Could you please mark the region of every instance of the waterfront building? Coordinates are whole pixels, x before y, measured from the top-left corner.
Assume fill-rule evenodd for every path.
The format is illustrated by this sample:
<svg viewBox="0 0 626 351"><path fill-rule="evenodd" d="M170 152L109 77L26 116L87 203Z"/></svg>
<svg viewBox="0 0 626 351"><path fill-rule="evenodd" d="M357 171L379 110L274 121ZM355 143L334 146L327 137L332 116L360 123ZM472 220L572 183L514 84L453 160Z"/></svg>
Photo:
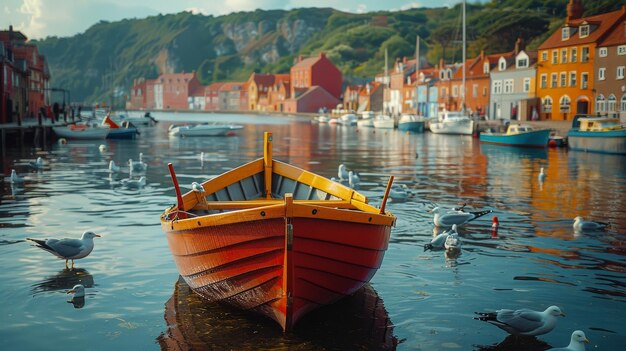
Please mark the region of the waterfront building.
<svg viewBox="0 0 626 351"><path fill-rule="evenodd" d="M171 73L161 74L157 79L157 83L155 86L155 93L157 109L170 110L183 110L189 108L190 96L192 96L192 92L199 88L200 84L197 78L195 72L190 73L186 73Z"/></svg>
<svg viewBox="0 0 626 351"><path fill-rule="evenodd" d="M267 111L272 112L283 112L285 109L285 101L289 98L290 88L290 78L289 74L278 74L273 76L275 76L275 80L268 94Z"/></svg>
<svg viewBox="0 0 626 351"><path fill-rule="evenodd" d="M404 85L415 71L415 60L408 60L405 56L402 60L398 60L397 59L389 76L389 86L385 90L385 99L384 110L389 114L393 116L398 116L404 112L405 106L404 101L405 89Z"/></svg>
<svg viewBox="0 0 626 351"><path fill-rule="evenodd" d="M437 110L435 113L435 117L439 112L446 111L459 111L461 106L459 106L458 101L454 97L452 93L452 80L456 73L458 71L462 69L462 64L457 63L448 65L441 58L439 63L435 68L435 73L437 78L435 85L438 92L437 97ZM458 96L458 89L457 91L457 98Z"/></svg>
<svg viewBox="0 0 626 351"><path fill-rule="evenodd" d="M358 107L357 112L371 111L376 112L382 112L384 103L384 84L375 80L364 85L359 92L358 101Z"/></svg>
<svg viewBox="0 0 626 351"><path fill-rule="evenodd" d="M437 93L438 89L436 84L438 80L435 67L429 68L419 69L419 74L416 83L416 95L417 109L416 114L425 117L432 117L437 116L437 107L438 103L437 101L438 95Z"/></svg>
<svg viewBox="0 0 626 351"><path fill-rule="evenodd" d="M622 123L626 123L626 28L626 19L623 19L608 32L606 36L598 45L596 49L596 60L594 60L594 72L598 73L595 77L594 83L595 93L594 91L595 111L598 113L621 118Z"/></svg>
<svg viewBox="0 0 626 351"><path fill-rule="evenodd" d="M225 82L217 82L209 85L205 87L205 110L212 111L219 111L219 90L224 83Z"/></svg>
<svg viewBox="0 0 626 351"><path fill-rule="evenodd" d="M317 56L304 59L301 55L297 63L291 67L290 74L290 97L285 100L284 107L285 112L317 112L323 108L330 110L334 108L341 102L340 98L342 91L342 73L322 52Z"/></svg>
<svg viewBox="0 0 626 351"><path fill-rule="evenodd" d="M567 9L567 17L563 25L538 47L537 80L538 78L537 95L541 100L541 119L556 120L572 120L575 114L589 114L597 112L595 106L592 102L597 98L595 84L607 72L603 70L596 70L596 58L601 44L617 26L622 26L626 16L626 10L623 6L620 10L594 16L582 17L583 9L581 0L570 0Z"/></svg>
<svg viewBox="0 0 626 351"><path fill-rule="evenodd" d="M343 109L350 111L355 111L359 110L359 94L363 86L361 85L347 85L344 91L343 96Z"/></svg>
<svg viewBox="0 0 626 351"><path fill-rule="evenodd" d="M242 91L245 86L245 82L225 82L219 87L218 92L218 110L223 111L242 111L242 104L247 106L248 102L245 98L246 94L242 96Z"/></svg>
<svg viewBox="0 0 626 351"><path fill-rule="evenodd" d="M290 76L289 74L266 74L252 73L247 82L248 102L247 109L251 111L282 111L284 102L288 97L289 91L280 93L279 91L281 84L284 88L289 86Z"/></svg>
<svg viewBox="0 0 626 351"><path fill-rule="evenodd" d="M520 120L527 120L538 119L539 104L535 94L536 67L537 55L536 51L526 51L521 49L521 40L518 39L513 56L509 53L501 54L497 61L497 66L490 72L491 82L489 106L489 119Z"/></svg>
<svg viewBox="0 0 626 351"><path fill-rule="evenodd" d="M130 96L126 104L126 109L132 110L143 109L147 108L147 80L142 77L133 80L133 85L130 90Z"/></svg>

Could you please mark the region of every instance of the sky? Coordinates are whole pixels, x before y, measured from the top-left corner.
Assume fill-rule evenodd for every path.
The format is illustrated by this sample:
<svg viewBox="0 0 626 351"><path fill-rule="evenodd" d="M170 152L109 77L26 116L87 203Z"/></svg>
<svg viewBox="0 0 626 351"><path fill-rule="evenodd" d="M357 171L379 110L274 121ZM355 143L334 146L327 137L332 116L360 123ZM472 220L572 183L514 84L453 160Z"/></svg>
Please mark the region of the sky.
<svg viewBox="0 0 626 351"><path fill-rule="evenodd" d="M30 39L40 39L50 36L66 37L84 32L92 25L102 20L109 21L116 21L128 18L141 18L161 14L171 14L186 11L217 16L240 11L253 11L257 9L269 10L280 9L286 10L305 7L331 7L345 12L360 13L382 10L395 11L418 7L435 7L452 6L462 0L282 0L122 0L3 0L0 4L0 30L8 30L10 24L14 30L19 30Z"/></svg>

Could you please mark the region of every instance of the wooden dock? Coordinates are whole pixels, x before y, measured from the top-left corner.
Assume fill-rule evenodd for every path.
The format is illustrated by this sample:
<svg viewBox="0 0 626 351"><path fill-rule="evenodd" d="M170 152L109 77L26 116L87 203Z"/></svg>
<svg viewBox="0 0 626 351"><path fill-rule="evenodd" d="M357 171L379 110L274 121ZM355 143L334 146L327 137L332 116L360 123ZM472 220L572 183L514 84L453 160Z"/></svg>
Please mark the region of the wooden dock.
<svg viewBox="0 0 626 351"><path fill-rule="evenodd" d="M37 119L26 119L19 124L17 123L12 123L0 124L0 144L1 156L4 158L7 145L11 144L17 146L43 146L47 145L54 135L52 129L53 126L62 126L68 124L64 121L53 123L48 118L41 121Z"/></svg>

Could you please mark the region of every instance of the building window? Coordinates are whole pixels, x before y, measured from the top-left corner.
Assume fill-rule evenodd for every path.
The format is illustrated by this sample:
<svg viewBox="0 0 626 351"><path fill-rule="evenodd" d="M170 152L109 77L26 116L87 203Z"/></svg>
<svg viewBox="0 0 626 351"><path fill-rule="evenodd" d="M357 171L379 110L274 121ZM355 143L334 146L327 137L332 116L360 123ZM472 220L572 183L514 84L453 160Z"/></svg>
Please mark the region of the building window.
<svg viewBox="0 0 626 351"><path fill-rule="evenodd" d="M487 96L487 87L483 87L483 91L482 96L484 96L482 97Z"/></svg>
<svg viewBox="0 0 626 351"><path fill-rule="evenodd" d="M570 98L566 95L565 95L561 97L560 102L560 112L563 113L569 113L570 111Z"/></svg>
<svg viewBox="0 0 626 351"><path fill-rule="evenodd" d="M453 97L457 97L458 95L458 86L454 85L452 91L452 95Z"/></svg>
<svg viewBox="0 0 626 351"><path fill-rule="evenodd" d="M582 38L587 37L589 34L590 29L589 25L583 25L580 27L580 31L579 36Z"/></svg>
<svg viewBox="0 0 626 351"><path fill-rule="evenodd" d="M577 82L577 73L576 71L572 71L571 73L570 71L570 87L576 87Z"/></svg>
<svg viewBox="0 0 626 351"><path fill-rule="evenodd" d="M509 94L513 93L513 79L508 79L504 81L504 92L505 94Z"/></svg>
<svg viewBox="0 0 626 351"><path fill-rule="evenodd" d="M548 53L547 51L543 51L541 54L541 60L543 61L547 61L548 59Z"/></svg>
<svg viewBox="0 0 626 351"><path fill-rule="evenodd" d="M605 99L603 95L601 94L599 94L596 98L596 112L600 113L601 112L605 112L605 108L606 104L605 103Z"/></svg>
<svg viewBox="0 0 626 351"><path fill-rule="evenodd" d="M472 89L472 94L474 98L478 97L478 84L473 84Z"/></svg>
<svg viewBox="0 0 626 351"><path fill-rule="evenodd" d="M561 52L561 63L567 63L567 49L562 49Z"/></svg>
<svg viewBox="0 0 626 351"><path fill-rule="evenodd" d="M599 68L598 73L598 80L605 80L606 78L606 68Z"/></svg>
<svg viewBox="0 0 626 351"><path fill-rule="evenodd" d="M566 26L562 28L562 40L568 40L570 36L570 28L567 26Z"/></svg>
<svg viewBox="0 0 626 351"><path fill-rule="evenodd" d="M542 74L541 77L541 88L543 89L547 88L547 74Z"/></svg>
<svg viewBox="0 0 626 351"><path fill-rule="evenodd" d="M626 94L624 94L621 99L620 105L620 109L622 112L626 112Z"/></svg>
<svg viewBox="0 0 626 351"><path fill-rule="evenodd" d="M501 94L502 90L502 81L498 80L496 80L495 82L494 80L493 93L496 94Z"/></svg>
<svg viewBox="0 0 626 351"><path fill-rule="evenodd" d="M517 68L527 68L528 66L528 59L526 58L521 58L517 60Z"/></svg>
<svg viewBox="0 0 626 351"><path fill-rule="evenodd" d="M578 48L575 47L571 48L571 62L575 63L576 61L577 63L577 49Z"/></svg>
<svg viewBox="0 0 626 351"><path fill-rule="evenodd" d="M529 92L530 90L530 85L531 79L529 78L524 78L523 83L523 92Z"/></svg>
<svg viewBox="0 0 626 351"><path fill-rule="evenodd" d="M585 73L581 73L581 89L588 89L588 73L584 72Z"/></svg>
<svg viewBox="0 0 626 351"><path fill-rule="evenodd" d="M551 76L551 88L557 88L557 73L552 73Z"/></svg>
<svg viewBox="0 0 626 351"><path fill-rule="evenodd" d="M558 52L557 50L553 50L552 53L552 64L557 64L558 62Z"/></svg>
<svg viewBox="0 0 626 351"><path fill-rule="evenodd" d="M552 101L551 97L548 96L544 98L542 104L542 109L544 113L551 113L552 111Z"/></svg>
<svg viewBox="0 0 626 351"><path fill-rule="evenodd" d="M607 102L607 112L616 112L616 99L615 95L612 94L608 97Z"/></svg>
<svg viewBox="0 0 626 351"><path fill-rule="evenodd" d="M502 71L506 70L506 60L503 58L502 57L499 61L499 70Z"/></svg>
<svg viewBox="0 0 626 351"><path fill-rule="evenodd" d="M626 55L626 45L622 45L617 47L617 55Z"/></svg>
<svg viewBox="0 0 626 351"><path fill-rule="evenodd" d="M589 47L585 46L586 47L582 47L581 58L581 62L583 62L584 63L589 61Z"/></svg>
<svg viewBox="0 0 626 351"><path fill-rule="evenodd" d="M566 87L567 85L567 76L566 72L560 72L560 87Z"/></svg>
<svg viewBox="0 0 626 351"><path fill-rule="evenodd" d="M618 66L617 69L616 75L616 79L620 80L625 78L625 66Z"/></svg>
<svg viewBox="0 0 626 351"><path fill-rule="evenodd" d="M606 48L599 48L599 57L606 57L608 54L608 49Z"/></svg>
<svg viewBox="0 0 626 351"><path fill-rule="evenodd" d="M484 62L483 69L483 73L485 74L489 73L489 64L487 61L485 64Z"/></svg>

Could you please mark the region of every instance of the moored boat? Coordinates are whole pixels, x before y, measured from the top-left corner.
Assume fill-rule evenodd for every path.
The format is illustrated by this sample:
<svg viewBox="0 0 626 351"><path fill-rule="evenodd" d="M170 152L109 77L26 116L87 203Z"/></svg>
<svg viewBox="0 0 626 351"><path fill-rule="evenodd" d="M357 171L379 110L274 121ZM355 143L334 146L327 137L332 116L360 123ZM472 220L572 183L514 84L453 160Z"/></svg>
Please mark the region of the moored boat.
<svg viewBox="0 0 626 351"><path fill-rule="evenodd" d="M398 122L398 129L401 131L408 131L418 133L422 133L424 130L424 123L425 125L424 119L415 115L407 114L403 114Z"/></svg>
<svg viewBox="0 0 626 351"><path fill-rule="evenodd" d="M271 133L265 133L264 157L241 166L202 183L203 191L191 191L182 196L171 163L170 169L177 193L177 204L167 209L161 216L161 224L180 274L192 289L207 300L225 302L245 310L254 311L273 319L285 330L289 330L307 313L319 307L329 304L355 292L371 279L381 264L396 217L383 211L392 180L391 178L380 209L368 204L367 198L354 190L323 177L272 158Z"/></svg>
<svg viewBox="0 0 626 351"><path fill-rule="evenodd" d="M110 139L131 139L140 134L137 128L131 123L127 121L123 121L120 125L111 119L108 113L103 119L101 126L109 126L109 132L106 137Z"/></svg>
<svg viewBox="0 0 626 351"><path fill-rule="evenodd" d="M460 112L450 112L446 111L441 113L437 121L431 121L429 125L431 132L438 134L449 134L472 135L474 130L474 121Z"/></svg>
<svg viewBox="0 0 626 351"><path fill-rule="evenodd" d="M507 127L507 131L504 133L497 133L488 131L480 133L479 139L481 143L487 143L523 147L547 147L551 132L551 129L534 129L532 126L524 124L512 124Z"/></svg>
<svg viewBox="0 0 626 351"><path fill-rule="evenodd" d="M365 111L361 113L361 117L357 120L357 126L360 127L368 127L374 128L374 122L373 124L374 118L374 112L372 111Z"/></svg>
<svg viewBox="0 0 626 351"><path fill-rule="evenodd" d="M52 128L56 135L60 138L85 140L102 139L106 138L110 130L109 126L103 126L96 123L90 122L84 122L82 123L78 123L65 126L54 127Z"/></svg>
<svg viewBox="0 0 626 351"><path fill-rule="evenodd" d="M579 115L574 118L572 125L572 129L569 130L567 138L569 148L573 150L579 150L593 152L615 154L626 154L626 128L620 122L620 118L584 116Z"/></svg>
<svg viewBox="0 0 626 351"><path fill-rule="evenodd" d="M394 129L394 120L391 116L382 114L376 116L373 122L375 128L380 129Z"/></svg>
<svg viewBox="0 0 626 351"><path fill-rule="evenodd" d="M232 136L236 135L237 131L243 128L243 126L239 125L211 124L213 123L204 123L200 124L180 125L171 125L169 128L169 136L176 136L187 137L196 136Z"/></svg>

